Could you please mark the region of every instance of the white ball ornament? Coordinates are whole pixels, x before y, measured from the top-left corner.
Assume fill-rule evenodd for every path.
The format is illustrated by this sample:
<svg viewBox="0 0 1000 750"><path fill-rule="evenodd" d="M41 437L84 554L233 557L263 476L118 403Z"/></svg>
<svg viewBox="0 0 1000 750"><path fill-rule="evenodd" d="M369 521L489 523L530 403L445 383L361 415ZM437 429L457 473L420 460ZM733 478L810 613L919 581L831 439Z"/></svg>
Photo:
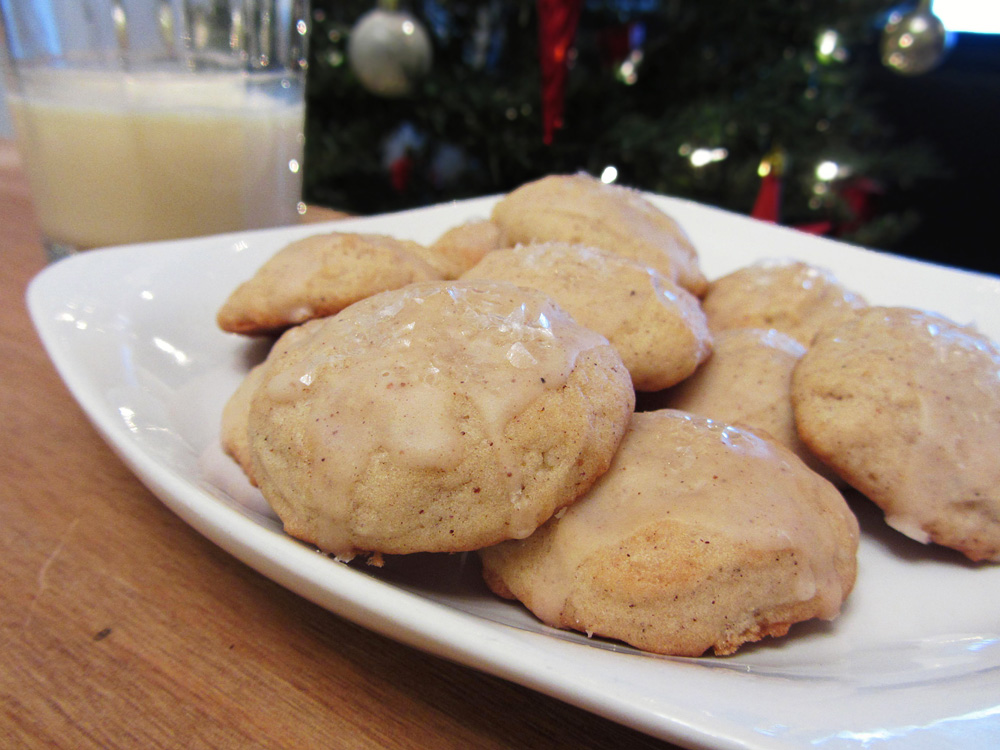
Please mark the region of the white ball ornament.
<svg viewBox="0 0 1000 750"><path fill-rule="evenodd" d="M402 97L411 93L416 83L430 71L433 55L430 37L421 22L408 12L378 7L365 13L358 21L352 30L348 41L347 56L352 69L364 87L374 94L386 97Z"/></svg>

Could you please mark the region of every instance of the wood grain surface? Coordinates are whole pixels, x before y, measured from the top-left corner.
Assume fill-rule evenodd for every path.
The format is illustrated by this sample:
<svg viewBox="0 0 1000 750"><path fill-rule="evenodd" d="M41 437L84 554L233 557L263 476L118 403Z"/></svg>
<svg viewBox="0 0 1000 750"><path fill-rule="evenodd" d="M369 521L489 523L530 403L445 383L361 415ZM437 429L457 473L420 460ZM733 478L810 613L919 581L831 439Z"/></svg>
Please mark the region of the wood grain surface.
<svg viewBox="0 0 1000 750"><path fill-rule="evenodd" d="M644 735L532 691L400 645L335 616L275 584L209 542L171 513L128 471L96 433L57 376L35 334L24 305L25 286L46 264L28 191L13 145L0 141L0 600L0 747L7 748L625 748L670 748Z"/></svg>

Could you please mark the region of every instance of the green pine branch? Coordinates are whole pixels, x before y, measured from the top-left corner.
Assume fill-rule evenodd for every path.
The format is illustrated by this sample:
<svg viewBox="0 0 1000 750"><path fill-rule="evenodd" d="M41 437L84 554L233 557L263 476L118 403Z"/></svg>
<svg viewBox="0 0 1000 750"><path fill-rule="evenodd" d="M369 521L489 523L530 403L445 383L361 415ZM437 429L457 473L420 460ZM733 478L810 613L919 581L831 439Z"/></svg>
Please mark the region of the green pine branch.
<svg viewBox="0 0 1000 750"><path fill-rule="evenodd" d="M614 3L586 0L577 40L577 54L565 94L565 126L548 147L543 142L535 6L533 0L502 1L503 21L491 29L505 40L496 69L475 68L466 57L476 10L486 2L437 2L455 20L449 36L435 36L433 69L409 98L385 100L362 88L346 60L347 41L355 19L372 7L370 2L315 0L309 70L305 189L306 200L360 213L374 213L440 201L503 192L548 173L584 170L598 175L607 165L617 167L620 183L749 213L761 181L757 172L761 159L776 147L786 153L783 221L790 224L850 218L835 189L817 195L815 169L820 161L833 160L897 197L942 170L925 144L901 143L882 118L866 82L879 32L878 19L890 4L882 0L801 1L765 0L751 4L728 0L654 2L655 11L624 19L645 24L646 38L634 82L628 84L602 51L602 37L623 23ZM406 121L426 139L407 191L395 192L383 161L384 142ZM915 226L917 217L901 212L876 216L865 230L851 235L875 246L886 246ZM461 149L469 167L454 181L442 187L425 176L436 144ZM825 29L837 30L846 57L823 62L817 56L817 37ZM699 168L690 163L692 149L725 148L727 157ZM433 24L415 3L409 8L431 29Z"/></svg>

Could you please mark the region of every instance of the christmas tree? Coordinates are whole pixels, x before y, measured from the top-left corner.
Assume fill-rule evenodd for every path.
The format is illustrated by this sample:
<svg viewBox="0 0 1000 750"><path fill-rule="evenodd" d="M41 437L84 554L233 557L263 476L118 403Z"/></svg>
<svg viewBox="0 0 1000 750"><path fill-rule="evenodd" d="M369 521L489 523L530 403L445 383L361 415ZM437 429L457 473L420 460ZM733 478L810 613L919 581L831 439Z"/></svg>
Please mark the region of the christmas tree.
<svg viewBox="0 0 1000 750"><path fill-rule="evenodd" d="M368 214L505 191L548 173L589 172L628 186L688 198L740 212L758 215L875 247L887 247L916 226L918 218L906 210L905 192L938 169L927 147L900 142L880 114L865 73L878 63L878 42L891 5L883 0L763 0L750 4L728 0L581 0L563 37L545 25L544 7L574 11L574 3L551 0L426 0L401 7L385 2L377 33L363 33L358 21L373 14L372 0L313 0L308 99L305 192L307 201ZM565 58L566 83L542 86L544 56L559 52L560 39L572 41ZM403 33L426 46L378 48L379 32L391 31L403 19ZM408 74L400 81L392 78L392 62ZM561 128L548 129L561 107Z"/></svg>

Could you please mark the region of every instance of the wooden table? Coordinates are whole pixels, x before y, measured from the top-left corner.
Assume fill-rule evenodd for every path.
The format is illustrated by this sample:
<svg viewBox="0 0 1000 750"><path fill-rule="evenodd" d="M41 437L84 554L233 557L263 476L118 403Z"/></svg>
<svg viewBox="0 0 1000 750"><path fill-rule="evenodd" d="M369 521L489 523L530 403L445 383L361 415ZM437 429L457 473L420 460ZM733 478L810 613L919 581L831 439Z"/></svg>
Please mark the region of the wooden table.
<svg viewBox="0 0 1000 750"><path fill-rule="evenodd" d="M121 463L92 428L56 374L35 335L23 302L27 283L45 264L28 189L11 143L0 143L0 501L0 747L133 748L558 748L663 748L663 743L537 693L400 645L348 622L280 587L210 543L166 509Z"/></svg>

